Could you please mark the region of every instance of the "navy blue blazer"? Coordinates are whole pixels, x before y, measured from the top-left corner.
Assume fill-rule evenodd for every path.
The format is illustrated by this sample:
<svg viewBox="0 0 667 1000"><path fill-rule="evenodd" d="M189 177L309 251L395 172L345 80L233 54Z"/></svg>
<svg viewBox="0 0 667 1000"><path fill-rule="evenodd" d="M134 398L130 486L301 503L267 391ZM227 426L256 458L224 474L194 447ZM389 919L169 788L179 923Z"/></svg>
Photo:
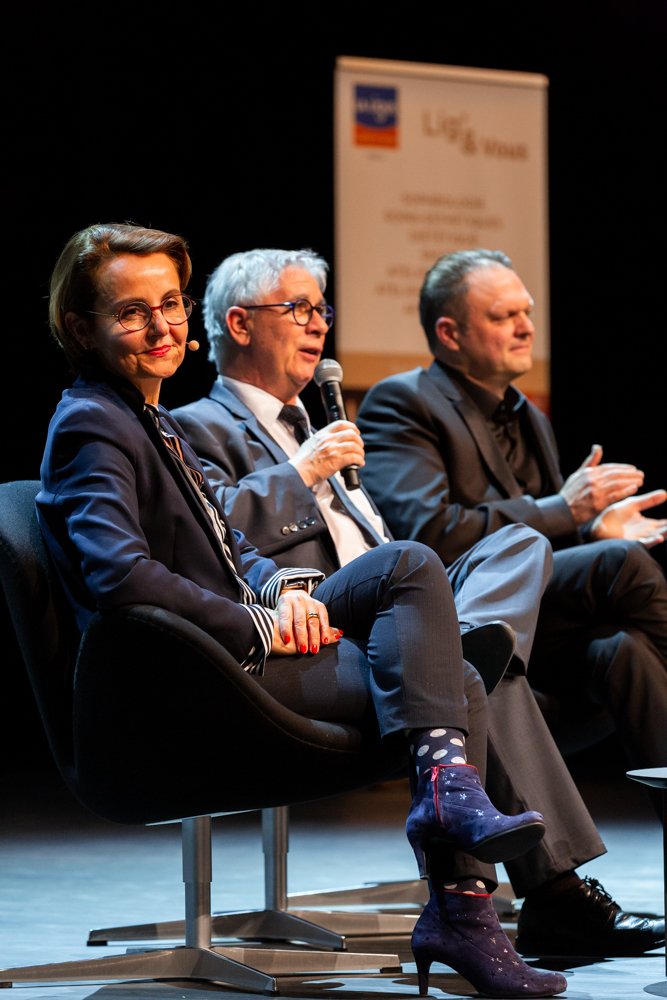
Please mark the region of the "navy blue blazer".
<svg viewBox="0 0 667 1000"><path fill-rule="evenodd" d="M246 405L217 379L208 396L172 411L200 459L213 489L231 521L255 544L262 555L269 556L280 566L305 566L317 568L328 576L340 568L335 546L312 490L306 485L286 454ZM334 507L355 521L370 547L383 541L333 477L330 482L334 491ZM378 509L362 485L373 509ZM389 529L385 527L385 534L391 539Z"/></svg>
<svg viewBox="0 0 667 1000"><path fill-rule="evenodd" d="M82 630L95 611L136 604L153 604L184 617L211 635L241 663L261 639L250 614L242 607L238 585L217 540L209 517L150 416L144 412L144 397L130 382L99 370L80 378L62 396L50 425L41 471L42 487L36 501L41 529ZM225 523L236 570L257 595L278 569L271 560L262 557L240 532L233 530L206 479L204 489ZM160 406L161 415L180 440L187 465L204 473L177 422Z"/></svg>

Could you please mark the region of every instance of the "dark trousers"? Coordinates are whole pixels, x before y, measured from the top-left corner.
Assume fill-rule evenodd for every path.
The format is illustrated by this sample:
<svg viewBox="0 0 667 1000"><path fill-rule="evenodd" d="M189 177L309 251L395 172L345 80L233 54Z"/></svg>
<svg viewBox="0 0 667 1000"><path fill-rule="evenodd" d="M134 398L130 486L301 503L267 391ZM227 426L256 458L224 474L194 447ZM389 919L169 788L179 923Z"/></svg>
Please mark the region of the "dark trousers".
<svg viewBox="0 0 667 1000"><path fill-rule="evenodd" d="M316 597L327 606L331 623L343 629L346 637L339 643L312 656L268 658L263 676L255 679L275 698L296 712L329 721L361 722L372 712L376 716L383 736L401 730L434 726L453 727L466 732L466 755L485 781L487 738L487 700L484 686L475 668L463 661L458 620L450 583L439 558L428 548L415 542L395 542L373 549L336 572L317 588ZM456 878L472 870L495 884L495 871L460 852L448 852L442 863L446 878Z"/></svg>
<svg viewBox="0 0 667 1000"><path fill-rule="evenodd" d="M370 712L378 715L383 730L449 724L468 733L466 748L469 762L476 766L494 804L508 815L535 808L545 815L548 832L539 846L506 866L519 896L558 874L604 853L605 849L548 730L524 676L503 681L488 700L476 670L466 663L459 676L450 664L460 662L461 646L448 585L433 568L430 550L414 543L392 543L365 554L339 571L319 587L316 595L328 605L332 623L342 628L346 639L314 656L270 657L259 683L280 702L303 715L330 721L362 722ZM527 644L534 626L528 619L527 604L535 609L544 583L544 546L530 543L532 531L521 526L502 540L498 537L466 560L467 569L478 573L476 584L459 566L455 585L471 620L506 617L519 626ZM495 884L495 869L459 852L447 859L447 878L474 876ZM442 657L442 649L450 650L448 662ZM463 690L456 686L461 675Z"/></svg>
<svg viewBox="0 0 667 1000"><path fill-rule="evenodd" d="M667 582L659 565L640 543L609 539L554 552L554 573L542 601L529 673L532 687L558 697L563 721L585 725L586 718L603 706L610 712L633 767L667 766Z"/></svg>
<svg viewBox="0 0 667 1000"><path fill-rule="evenodd" d="M446 572L432 550L418 542L393 542L370 550L332 575L318 587L315 596L327 606L331 624L343 630L345 639L313 656L269 657L261 684L279 701L299 713L326 720L359 721L371 710L376 714L382 736L399 731L438 725L449 726L469 733L468 702L464 688L481 684L472 668L468 668L466 682L456 608ZM480 744L486 743L485 724Z"/></svg>

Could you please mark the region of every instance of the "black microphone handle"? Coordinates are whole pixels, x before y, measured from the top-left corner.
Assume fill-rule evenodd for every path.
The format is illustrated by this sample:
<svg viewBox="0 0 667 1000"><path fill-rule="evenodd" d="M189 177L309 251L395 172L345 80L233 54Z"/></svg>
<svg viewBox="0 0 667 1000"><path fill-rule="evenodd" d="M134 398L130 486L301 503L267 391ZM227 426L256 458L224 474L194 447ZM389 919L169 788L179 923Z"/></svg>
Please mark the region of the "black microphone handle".
<svg viewBox="0 0 667 1000"><path fill-rule="evenodd" d="M347 420L346 410L339 382L334 380L321 383L320 390L323 404L329 423L339 420ZM360 488L361 482L359 475L359 467L355 465L350 465L341 470L347 491Z"/></svg>
<svg viewBox="0 0 667 1000"><path fill-rule="evenodd" d="M359 467L356 465L350 465L341 470L345 485L348 491L360 488L361 484L359 473Z"/></svg>

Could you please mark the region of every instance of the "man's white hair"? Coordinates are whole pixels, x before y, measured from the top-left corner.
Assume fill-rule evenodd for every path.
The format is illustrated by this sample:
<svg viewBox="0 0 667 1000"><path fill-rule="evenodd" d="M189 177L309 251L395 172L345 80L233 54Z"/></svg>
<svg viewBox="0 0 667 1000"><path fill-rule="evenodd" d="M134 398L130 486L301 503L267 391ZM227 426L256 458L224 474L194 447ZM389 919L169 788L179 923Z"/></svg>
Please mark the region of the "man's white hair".
<svg viewBox="0 0 667 1000"><path fill-rule="evenodd" d="M229 333L226 322L227 310L232 307L259 304L260 299L279 286L281 276L285 269L293 267L306 269L315 279L323 293L325 289L328 266L325 260L309 249L290 251L274 249L255 249L234 254L226 258L209 277L203 301L203 318L209 341L209 360L216 364L216 368L220 371L225 344L229 342Z"/></svg>

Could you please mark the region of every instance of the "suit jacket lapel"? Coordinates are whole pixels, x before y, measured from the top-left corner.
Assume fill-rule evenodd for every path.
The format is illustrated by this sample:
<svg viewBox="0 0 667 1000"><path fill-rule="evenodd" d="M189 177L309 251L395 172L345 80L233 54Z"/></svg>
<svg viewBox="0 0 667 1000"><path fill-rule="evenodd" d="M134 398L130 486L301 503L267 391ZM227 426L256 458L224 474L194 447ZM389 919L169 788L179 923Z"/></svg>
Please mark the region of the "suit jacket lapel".
<svg viewBox="0 0 667 1000"><path fill-rule="evenodd" d="M231 412L239 422L240 426L252 437L261 442L276 463L279 464L288 461L288 456L260 423L250 409L232 392L216 381L211 389L210 396Z"/></svg>
<svg viewBox="0 0 667 1000"><path fill-rule="evenodd" d="M213 527L211 520L204 508L200 499L196 494L196 489L185 473L173 452L166 444L160 432L149 415L142 413L140 419L144 427L187 502L193 515L209 538L213 549L217 554L221 564L235 585L234 571L243 578L243 571L239 553L231 527L217 499L208 485L205 474L196 456L186 441L180 440L186 464L200 472L203 478L206 495L216 508L225 525L230 546L234 561L234 567L230 566ZM161 410L159 415L168 425L171 418L167 411ZM178 436L175 428L169 428L174 435Z"/></svg>
<svg viewBox="0 0 667 1000"><path fill-rule="evenodd" d="M350 500L346 490L340 485L335 477L330 477L329 482L338 501L337 505L334 499L334 505L342 509L353 519L360 529L367 543L373 547L383 544L383 540L374 529L370 523L352 501Z"/></svg>
<svg viewBox="0 0 667 1000"><path fill-rule="evenodd" d="M438 363L434 361L427 372L443 394L449 398L468 428L489 470L510 498L522 496L522 491L509 466L488 429L485 420L477 407L463 396Z"/></svg>
<svg viewBox="0 0 667 1000"><path fill-rule="evenodd" d="M526 405L531 428L536 440L539 458L543 463L550 480L551 491L558 492L563 484L563 480L552 441L545 434L543 424L536 413L533 405L526 401Z"/></svg>
<svg viewBox="0 0 667 1000"><path fill-rule="evenodd" d="M209 395L230 411L249 434L262 443L275 462L279 464L288 461L289 457L260 423L250 409L233 393L216 380ZM384 544L382 539L348 496L346 492L333 476L329 481L338 501L337 507L344 509L358 525L368 544L373 546Z"/></svg>

